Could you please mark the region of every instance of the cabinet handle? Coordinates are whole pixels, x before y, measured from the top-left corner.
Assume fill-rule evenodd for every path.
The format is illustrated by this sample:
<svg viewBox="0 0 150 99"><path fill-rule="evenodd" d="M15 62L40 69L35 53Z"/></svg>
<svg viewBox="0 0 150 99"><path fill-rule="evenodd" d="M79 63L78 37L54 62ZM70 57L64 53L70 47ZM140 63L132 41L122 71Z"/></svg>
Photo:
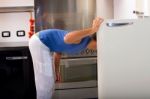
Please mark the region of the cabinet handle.
<svg viewBox="0 0 150 99"><path fill-rule="evenodd" d="M105 24L109 27L118 27L123 26L132 25L134 23L132 22L123 22L121 23L117 22L119 23L114 23L110 22Z"/></svg>
<svg viewBox="0 0 150 99"><path fill-rule="evenodd" d="M28 58L28 56L15 56L7 57L6 55L6 60L27 60Z"/></svg>

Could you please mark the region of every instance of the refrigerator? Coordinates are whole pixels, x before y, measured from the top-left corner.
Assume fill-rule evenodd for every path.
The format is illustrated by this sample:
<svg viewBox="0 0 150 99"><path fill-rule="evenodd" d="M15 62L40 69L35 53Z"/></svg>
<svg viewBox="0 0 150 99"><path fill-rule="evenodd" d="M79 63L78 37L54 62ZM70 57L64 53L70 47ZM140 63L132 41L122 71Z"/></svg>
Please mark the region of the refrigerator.
<svg viewBox="0 0 150 99"><path fill-rule="evenodd" d="M146 18L148 19L128 20L105 20L100 28L97 36L98 42L97 44L98 48L97 47L98 55L98 95L99 99L150 99L150 18Z"/></svg>

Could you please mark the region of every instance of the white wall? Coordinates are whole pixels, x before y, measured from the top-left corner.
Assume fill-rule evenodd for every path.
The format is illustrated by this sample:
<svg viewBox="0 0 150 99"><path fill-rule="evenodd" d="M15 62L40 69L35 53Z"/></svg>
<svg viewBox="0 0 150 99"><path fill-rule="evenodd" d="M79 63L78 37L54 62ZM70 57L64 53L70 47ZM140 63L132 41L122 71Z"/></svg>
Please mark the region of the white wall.
<svg viewBox="0 0 150 99"><path fill-rule="evenodd" d="M24 6L33 6L34 4L34 0L0 0L0 7L11 7Z"/></svg>
<svg viewBox="0 0 150 99"><path fill-rule="evenodd" d="M97 16L99 16L105 19L112 19L114 15L113 14L114 10L113 12L113 0L97 0L97 4L96 2L97 6L96 4L97 8Z"/></svg>

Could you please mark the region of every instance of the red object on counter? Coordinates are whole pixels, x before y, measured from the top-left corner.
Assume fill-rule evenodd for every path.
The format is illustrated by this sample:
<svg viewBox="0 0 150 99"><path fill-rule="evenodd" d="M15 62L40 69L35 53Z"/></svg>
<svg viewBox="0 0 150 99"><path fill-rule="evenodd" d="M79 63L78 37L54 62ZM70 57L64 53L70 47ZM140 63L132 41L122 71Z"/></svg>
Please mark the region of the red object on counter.
<svg viewBox="0 0 150 99"><path fill-rule="evenodd" d="M30 31L28 33L30 39L31 37L34 33L34 24L35 20L32 18L31 17L29 21L30 23Z"/></svg>
<svg viewBox="0 0 150 99"><path fill-rule="evenodd" d="M35 23L34 19L31 18L30 20L30 24L33 25L34 25L34 21Z"/></svg>

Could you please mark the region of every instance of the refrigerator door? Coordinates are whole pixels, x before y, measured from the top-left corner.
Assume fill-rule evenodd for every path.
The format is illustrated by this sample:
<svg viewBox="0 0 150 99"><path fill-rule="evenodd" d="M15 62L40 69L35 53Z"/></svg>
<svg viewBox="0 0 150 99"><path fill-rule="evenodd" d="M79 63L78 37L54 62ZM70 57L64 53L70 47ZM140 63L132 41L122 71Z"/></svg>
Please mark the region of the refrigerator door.
<svg viewBox="0 0 150 99"><path fill-rule="evenodd" d="M99 99L150 99L150 26L150 19L143 19L139 20L110 20L106 22L104 22L98 34L98 89Z"/></svg>

